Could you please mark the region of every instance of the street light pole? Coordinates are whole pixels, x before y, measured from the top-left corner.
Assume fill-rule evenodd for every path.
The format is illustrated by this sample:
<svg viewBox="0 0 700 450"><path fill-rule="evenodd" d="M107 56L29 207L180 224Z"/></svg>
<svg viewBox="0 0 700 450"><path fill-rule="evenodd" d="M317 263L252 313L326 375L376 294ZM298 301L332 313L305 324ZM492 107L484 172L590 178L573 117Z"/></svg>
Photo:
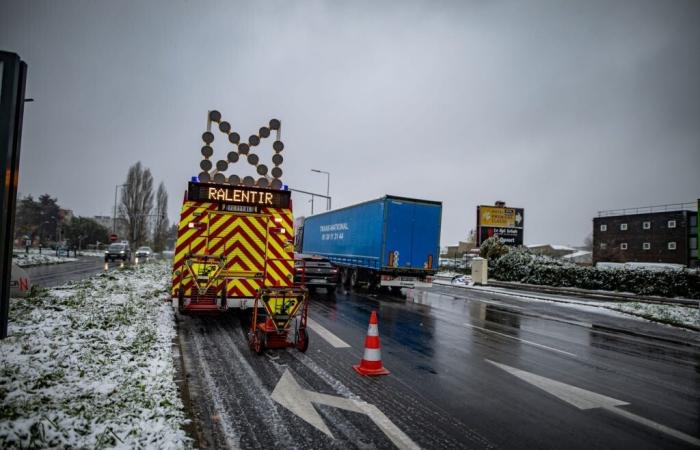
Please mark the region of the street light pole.
<svg viewBox="0 0 700 450"><path fill-rule="evenodd" d="M331 210L331 198L329 194L330 178L330 173L326 171L315 169L311 169L312 172L321 173L326 174L327 178L327 190L326 194L327 198L327 210Z"/></svg>
<svg viewBox="0 0 700 450"><path fill-rule="evenodd" d="M117 202L117 193L119 188L122 187L126 186L128 184L122 184L120 185L116 185L115 188L114 202L113 219L113 224L112 233L116 235L116 212L117 206L116 208Z"/></svg>

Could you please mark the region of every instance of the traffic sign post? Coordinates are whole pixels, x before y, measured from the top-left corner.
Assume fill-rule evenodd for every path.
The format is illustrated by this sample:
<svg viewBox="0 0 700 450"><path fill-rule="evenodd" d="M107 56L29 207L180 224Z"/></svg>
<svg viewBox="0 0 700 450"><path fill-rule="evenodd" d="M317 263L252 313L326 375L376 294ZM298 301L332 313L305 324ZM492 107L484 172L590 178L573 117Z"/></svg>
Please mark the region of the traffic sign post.
<svg viewBox="0 0 700 450"><path fill-rule="evenodd" d="M20 149L27 66L17 54L0 51L0 171L2 178L0 189L0 225L3 231L0 240L0 338L7 338L10 289L12 273L12 257L15 210L18 184Z"/></svg>

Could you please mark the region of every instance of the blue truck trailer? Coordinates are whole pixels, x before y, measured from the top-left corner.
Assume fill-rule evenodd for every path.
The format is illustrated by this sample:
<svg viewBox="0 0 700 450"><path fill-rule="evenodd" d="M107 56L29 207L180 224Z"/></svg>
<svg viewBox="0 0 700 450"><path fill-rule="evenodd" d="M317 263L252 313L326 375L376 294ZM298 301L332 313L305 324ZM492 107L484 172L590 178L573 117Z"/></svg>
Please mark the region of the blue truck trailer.
<svg viewBox="0 0 700 450"><path fill-rule="evenodd" d="M429 287L438 265L442 202L421 200L387 195L378 199L308 217L298 224L297 236L301 242L297 242L297 249L303 253L326 256L341 269L341 281L348 287L367 285L370 289L386 286L398 291L402 287Z"/></svg>

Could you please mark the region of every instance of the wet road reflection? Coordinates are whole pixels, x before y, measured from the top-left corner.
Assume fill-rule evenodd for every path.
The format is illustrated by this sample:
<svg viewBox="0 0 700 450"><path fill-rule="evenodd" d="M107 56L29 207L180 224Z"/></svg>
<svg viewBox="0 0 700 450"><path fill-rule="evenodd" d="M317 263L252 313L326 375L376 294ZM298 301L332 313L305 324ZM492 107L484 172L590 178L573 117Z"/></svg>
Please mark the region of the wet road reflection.
<svg viewBox="0 0 700 450"><path fill-rule="evenodd" d="M684 331L679 337L660 340L642 334L659 326L573 310L554 305L517 300L510 301L492 293L459 289L439 288L412 292L404 299L350 292L340 293L334 298L320 296L313 299L311 309L313 317L354 347L355 357L361 355L363 338L371 309L378 309L384 362L394 376L436 401L450 414L474 427L495 442L508 447L560 448L563 442L570 448L587 448L591 446L650 448L661 446L673 447L676 443L649 437L649 430L623 429L609 424L597 414L585 414L503 375L484 361L489 359L629 402L636 413L693 435L700 435L700 378L697 374L700 351L700 338L690 345L683 341ZM598 446L575 438L578 432L599 435Z"/></svg>

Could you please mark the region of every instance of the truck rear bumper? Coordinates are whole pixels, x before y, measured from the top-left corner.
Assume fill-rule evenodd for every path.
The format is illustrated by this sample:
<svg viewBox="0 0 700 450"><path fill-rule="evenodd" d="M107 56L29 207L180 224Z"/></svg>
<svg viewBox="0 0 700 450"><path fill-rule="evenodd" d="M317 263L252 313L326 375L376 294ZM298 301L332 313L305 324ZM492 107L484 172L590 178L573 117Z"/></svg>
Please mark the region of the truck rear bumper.
<svg viewBox="0 0 700 450"><path fill-rule="evenodd" d="M411 276L404 276L382 275L380 281L380 286L393 287L422 288L427 288L432 287L432 277L424 277L426 278Z"/></svg>
<svg viewBox="0 0 700 450"><path fill-rule="evenodd" d="M227 307L230 309L245 309L254 307L255 299L253 298L227 298ZM173 308L178 308L178 300L176 297L171 299L171 304ZM190 303L190 299L186 298L184 300L186 310L188 308ZM197 308L193 306L190 310L195 311L203 308ZM212 309L219 309L214 304Z"/></svg>

